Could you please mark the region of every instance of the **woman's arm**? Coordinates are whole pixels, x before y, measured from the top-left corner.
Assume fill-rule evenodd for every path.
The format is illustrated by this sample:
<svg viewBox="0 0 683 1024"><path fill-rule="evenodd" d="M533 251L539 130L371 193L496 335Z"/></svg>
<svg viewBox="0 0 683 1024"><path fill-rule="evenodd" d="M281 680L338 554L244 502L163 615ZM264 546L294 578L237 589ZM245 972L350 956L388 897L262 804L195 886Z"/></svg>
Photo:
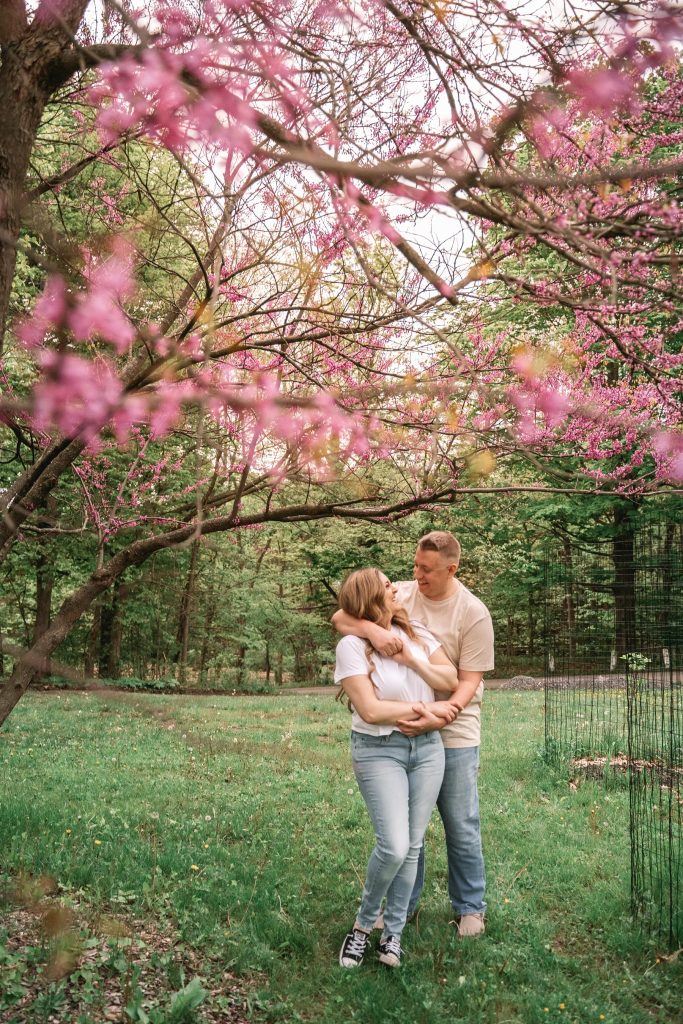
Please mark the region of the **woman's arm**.
<svg viewBox="0 0 683 1024"><path fill-rule="evenodd" d="M414 671L433 689L455 691L460 690L458 672L444 651L443 647L438 647L430 656L428 661L417 657L406 643L401 651L396 653L391 656L395 662L405 665ZM458 702L463 706L462 702Z"/></svg>
<svg viewBox="0 0 683 1024"><path fill-rule="evenodd" d="M465 670L459 670L459 684L452 694L447 703L455 709L456 717L467 705L474 695L483 677L483 672L469 672ZM428 715L418 715L420 716L403 719L398 723L400 731L409 736L414 736L433 730L432 718Z"/></svg>
<svg viewBox="0 0 683 1024"><path fill-rule="evenodd" d="M357 619L340 609L332 617L331 621L337 631L343 635L354 635L368 640L375 650L383 656L390 656L403 648L403 642L399 636L377 624L365 619Z"/></svg>
<svg viewBox="0 0 683 1024"><path fill-rule="evenodd" d="M457 714L457 709L447 701L436 701L427 703L386 700L381 700L377 697L369 675L356 675L347 677L341 680L341 685L355 709L363 720L369 724L380 724L395 725L399 719L407 721L419 718L421 708L439 719L439 728L453 720Z"/></svg>

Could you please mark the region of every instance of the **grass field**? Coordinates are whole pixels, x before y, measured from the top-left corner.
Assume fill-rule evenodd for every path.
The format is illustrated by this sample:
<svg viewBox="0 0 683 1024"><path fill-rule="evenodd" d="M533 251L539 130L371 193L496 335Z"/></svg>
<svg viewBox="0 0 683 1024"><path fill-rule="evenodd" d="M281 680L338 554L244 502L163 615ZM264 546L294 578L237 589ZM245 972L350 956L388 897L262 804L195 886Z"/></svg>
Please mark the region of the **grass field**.
<svg viewBox="0 0 683 1024"><path fill-rule="evenodd" d="M3 785L0 795L0 1022L90 1022L114 1020L156 1024L240 1020L430 1024L447 1020L487 1024L539 1024L543 1022L634 1024L682 1021L682 960L666 957L631 925L628 914L628 810L626 789L615 784L606 790L588 781L575 787L546 767L538 756L543 730L542 694L499 691L486 697L481 793L490 904L485 938L459 943L449 922L442 831L436 815L428 833L428 877L420 913L404 934L405 965L393 973L371 962L352 973L337 967L338 946L354 914L372 838L348 758L349 714L330 697L195 698L121 694L28 694L0 734Z"/></svg>

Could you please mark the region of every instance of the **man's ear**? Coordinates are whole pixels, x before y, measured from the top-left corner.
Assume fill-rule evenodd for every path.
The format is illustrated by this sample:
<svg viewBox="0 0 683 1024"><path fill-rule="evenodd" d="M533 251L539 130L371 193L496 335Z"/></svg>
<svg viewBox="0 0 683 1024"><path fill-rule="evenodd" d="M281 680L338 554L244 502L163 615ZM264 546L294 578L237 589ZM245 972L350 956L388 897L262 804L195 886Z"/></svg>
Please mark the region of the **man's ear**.
<svg viewBox="0 0 683 1024"><path fill-rule="evenodd" d="M448 572L450 577L455 577L458 569L458 565L454 563L448 564Z"/></svg>

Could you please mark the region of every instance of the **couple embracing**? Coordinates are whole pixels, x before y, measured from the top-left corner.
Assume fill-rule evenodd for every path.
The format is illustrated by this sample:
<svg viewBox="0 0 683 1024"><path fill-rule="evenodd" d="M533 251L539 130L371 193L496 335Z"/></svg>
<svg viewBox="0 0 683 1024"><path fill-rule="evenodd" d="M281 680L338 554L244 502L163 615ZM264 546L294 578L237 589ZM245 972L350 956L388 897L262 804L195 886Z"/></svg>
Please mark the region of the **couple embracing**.
<svg viewBox="0 0 683 1024"><path fill-rule="evenodd" d="M477 781L479 758L482 675L493 668L493 629L488 609L456 578L461 546L451 533L436 530L422 537L416 549L413 582L393 583L376 568L354 571L342 585L333 624L343 636L337 647L335 674L353 712L351 742L353 768L376 835L357 917L339 952L340 966L353 969L362 963L373 927L382 927L378 959L389 967L401 964L401 934L418 901L424 882L424 836L434 805L438 808L444 824L447 848L449 896L460 936L474 936L484 932L484 867L480 832Z"/></svg>

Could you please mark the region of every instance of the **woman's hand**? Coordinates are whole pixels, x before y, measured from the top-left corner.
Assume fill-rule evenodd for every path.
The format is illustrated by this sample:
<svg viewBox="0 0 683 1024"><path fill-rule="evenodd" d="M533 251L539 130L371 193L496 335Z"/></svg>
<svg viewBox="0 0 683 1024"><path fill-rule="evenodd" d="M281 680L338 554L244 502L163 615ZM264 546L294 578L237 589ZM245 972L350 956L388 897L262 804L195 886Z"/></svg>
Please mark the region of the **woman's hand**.
<svg viewBox="0 0 683 1024"><path fill-rule="evenodd" d="M397 651L392 651L390 655L391 659L397 663L404 665L410 668L414 668L417 660L411 650L408 644L403 644L401 649Z"/></svg>
<svg viewBox="0 0 683 1024"><path fill-rule="evenodd" d="M436 701L425 704L421 702L412 705L412 710L417 717L410 719L402 719L397 722L400 731L407 736L416 736L427 732L438 731L457 717L458 709L446 701Z"/></svg>

